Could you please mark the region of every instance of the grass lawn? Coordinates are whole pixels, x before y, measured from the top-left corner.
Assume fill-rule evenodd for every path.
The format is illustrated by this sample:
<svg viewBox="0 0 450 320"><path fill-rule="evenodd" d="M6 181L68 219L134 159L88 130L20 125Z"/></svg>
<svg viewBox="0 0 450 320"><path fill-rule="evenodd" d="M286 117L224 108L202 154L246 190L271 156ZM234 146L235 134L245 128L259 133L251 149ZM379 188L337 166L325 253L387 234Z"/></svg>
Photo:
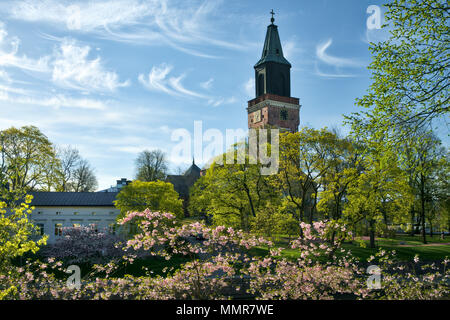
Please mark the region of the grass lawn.
<svg viewBox="0 0 450 320"><path fill-rule="evenodd" d="M377 248L368 248L369 242L368 240L362 240L366 245L366 247L362 247L358 242L344 244L343 247L349 250L357 257L362 260L366 260L370 256L375 254L380 248L387 250L395 250L399 259L405 261L412 260L416 254L419 255L419 259L423 261L430 261L443 260L446 256L450 257L450 245L445 243L450 243L450 237L441 240L439 236L427 237L428 245L424 245L421 241L422 238L418 235L413 237L408 235L398 235L395 239L376 238L376 244ZM278 238L278 241L275 241L275 245L278 247L288 248L282 251L282 257L292 259L297 259L300 255L300 251L296 249L290 249L288 239L286 238ZM251 253L260 256L264 256L268 254L268 247L260 247L252 249Z"/></svg>

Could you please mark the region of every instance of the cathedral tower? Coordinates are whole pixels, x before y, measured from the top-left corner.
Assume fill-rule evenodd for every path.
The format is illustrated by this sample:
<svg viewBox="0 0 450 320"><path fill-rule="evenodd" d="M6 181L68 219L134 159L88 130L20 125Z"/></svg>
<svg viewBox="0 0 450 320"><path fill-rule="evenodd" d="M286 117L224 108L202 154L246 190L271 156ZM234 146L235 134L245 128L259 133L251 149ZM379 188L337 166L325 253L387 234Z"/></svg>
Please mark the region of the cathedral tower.
<svg viewBox="0 0 450 320"><path fill-rule="evenodd" d="M291 97L290 78L290 74L291 64L284 58L277 26L274 24L273 11L272 12L271 24L267 27L267 31L261 59L254 65L255 73L255 84L256 98L248 101L248 124L249 128L278 128L283 131L297 132L299 124L299 109L300 111L299 99Z"/></svg>

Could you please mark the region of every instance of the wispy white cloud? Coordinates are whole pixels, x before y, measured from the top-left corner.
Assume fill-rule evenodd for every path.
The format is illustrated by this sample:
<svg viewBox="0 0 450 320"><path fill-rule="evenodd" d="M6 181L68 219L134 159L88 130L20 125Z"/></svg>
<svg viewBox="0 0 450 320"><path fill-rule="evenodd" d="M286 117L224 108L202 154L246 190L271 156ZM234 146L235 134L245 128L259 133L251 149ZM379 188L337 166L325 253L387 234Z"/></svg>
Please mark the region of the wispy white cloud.
<svg viewBox="0 0 450 320"><path fill-rule="evenodd" d="M13 86L11 84L12 80L11 80L2 84L1 82L0 85L0 92L2 92L5 94L13 93L14 94L19 94L24 96L28 96L29 95L31 91L19 87Z"/></svg>
<svg viewBox="0 0 450 320"><path fill-rule="evenodd" d="M218 7L222 1L194 1L166 0L122 0L78 1L46 0L38 1L24 0L17 1L6 7L9 14L15 19L32 22L43 22L78 32L91 33L109 40L130 42L148 45L159 45L163 43L189 54L210 58L217 57L191 47L194 46L203 47L205 43L209 45L235 50L244 50L247 46L234 42L223 40L213 28L213 15L218 12Z"/></svg>
<svg viewBox="0 0 450 320"><path fill-rule="evenodd" d="M114 24L119 26L134 22L141 18L145 17L150 12L155 10L154 5L155 1L118 0L98 1L88 1L46 0L36 1L30 0L16 1L9 6L8 10L13 18L26 21L37 22L44 22L64 25L67 29L72 30L92 31L105 25L110 25Z"/></svg>
<svg viewBox="0 0 450 320"><path fill-rule="evenodd" d="M115 151L127 153L136 154L143 151L149 148L146 146L117 146L111 148L111 151Z"/></svg>
<svg viewBox="0 0 450 320"><path fill-rule="evenodd" d="M119 87L124 87L129 85L129 81L120 82L118 75L114 72L105 70L100 57L90 60L88 58L90 47L79 45L75 40L65 39L61 43L55 53L55 57L52 63L53 68L52 73L52 78L55 83L68 87L88 91L113 91Z"/></svg>
<svg viewBox="0 0 450 320"><path fill-rule="evenodd" d="M327 53L328 48L332 45L333 41L331 38L326 41L318 44L316 47L316 59L314 66L314 73L320 77L333 78L344 78L355 77L355 74L345 73L342 72L342 69L347 68L360 68L364 66L364 63L354 58L347 58L334 56ZM319 62L328 66L328 70L331 66L333 68L333 72L324 72L320 70L319 66Z"/></svg>
<svg viewBox="0 0 450 320"><path fill-rule="evenodd" d="M24 55L19 55L18 51L19 49L20 39L14 36L9 36L7 32L4 24L0 22L0 66L7 68L15 68L28 71L32 71L41 73L50 77L53 82L61 86L86 92L99 91L113 91L117 88L129 85L129 80L121 82L116 72L106 70L99 56L94 59L89 59L90 47L79 43L73 39L59 39L58 44L53 53L35 59L29 58ZM5 70L0 70L0 79L12 81Z"/></svg>
<svg viewBox="0 0 450 320"><path fill-rule="evenodd" d="M283 54L288 60L293 59L296 54L301 51L302 51L300 47L298 47L298 43L297 42L294 38L283 42L282 46L283 48Z"/></svg>
<svg viewBox="0 0 450 320"><path fill-rule="evenodd" d="M153 66L148 75L139 74L138 79L141 84L150 91L162 92L177 97L188 97L206 100L208 105L216 107L225 104L231 104L237 101L235 97L217 97L192 90L185 87L183 81L186 77L185 73L178 76L169 76L174 66L164 63L158 66ZM204 88L210 88L213 81L212 77L208 81L200 83L200 86Z"/></svg>
<svg viewBox="0 0 450 320"><path fill-rule="evenodd" d="M225 98L221 97L213 99L208 100L208 104L214 107L217 107L226 104L232 104L237 102L238 101L236 97L232 96L232 97Z"/></svg>
<svg viewBox="0 0 450 320"><path fill-rule="evenodd" d="M164 63L158 66L153 66L148 76L141 74L138 76L138 80L142 83L144 87L150 90L163 92L175 96L187 96L200 98L205 99L211 98L207 96L189 89L185 88L182 82L186 75L182 74L177 77L169 77L169 73L173 70L173 66Z"/></svg>
<svg viewBox="0 0 450 320"><path fill-rule="evenodd" d="M326 41L319 44L316 48L316 55L319 60L329 65L331 65L337 67L358 67L363 66L361 62L355 59L338 57L330 55L325 51L331 46L332 42L333 42L331 38Z"/></svg>
<svg viewBox="0 0 450 320"><path fill-rule="evenodd" d="M321 77L328 78L351 78L356 76L357 75L351 74L333 73L326 73L321 71L318 66L316 61L314 68L314 73L317 75Z"/></svg>
<svg viewBox="0 0 450 320"><path fill-rule="evenodd" d="M181 81L185 78L186 74L183 74L178 77L171 77L169 80L171 87L181 94L194 97L205 99L209 99L209 97L191 90L186 89L183 85Z"/></svg>
<svg viewBox="0 0 450 320"><path fill-rule="evenodd" d="M0 101L3 101L15 104L21 104L39 106L58 108L74 108L87 109L106 110L108 105L106 102L99 100L93 99L72 97L61 94L57 94L45 97L42 97L42 94L35 93L20 88L10 87L4 85L0 85Z"/></svg>
<svg viewBox="0 0 450 320"><path fill-rule="evenodd" d="M200 86L203 88L207 90L211 88L213 84L214 80L215 79L211 78L210 79L204 82L202 82L201 81Z"/></svg>
<svg viewBox="0 0 450 320"><path fill-rule="evenodd" d="M243 88L245 92L248 97L253 97L255 94L255 80L252 78L250 78L244 83Z"/></svg>
<svg viewBox="0 0 450 320"><path fill-rule="evenodd" d="M18 52L20 44L20 39L17 37L8 35L5 24L0 21L0 66L7 67L14 67L19 68L24 70L40 72L47 72L49 69L48 63L49 57L44 57L37 59L31 59L24 55L19 55Z"/></svg>
<svg viewBox="0 0 450 320"><path fill-rule="evenodd" d="M4 82L11 83L12 81L12 80L9 75L5 70L1 70L0 68L0 80Z"/></svg>
<svg viewBox="0 0 450 320"><path fill-rule="evenodd" d="M153 66L147 77L143 74L139 74L138 79L143 86L149 90L154 91L158 91L166 93L170 95L179 95L179 93L169 88L169 86L167 78L168 74L173 70L173 66L164 63L158 66Z"/></svg>

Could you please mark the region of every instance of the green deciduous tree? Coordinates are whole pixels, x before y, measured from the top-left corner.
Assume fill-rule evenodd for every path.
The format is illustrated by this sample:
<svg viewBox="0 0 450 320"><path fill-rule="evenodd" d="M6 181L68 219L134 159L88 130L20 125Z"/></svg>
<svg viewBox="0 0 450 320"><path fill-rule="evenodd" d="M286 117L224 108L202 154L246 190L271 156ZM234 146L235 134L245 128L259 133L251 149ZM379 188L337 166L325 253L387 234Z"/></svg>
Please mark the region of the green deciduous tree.
<svg viewBox="0 0 450 320"><path fill-rule="evenodd" d="M398 164L398 156L389 149L383 149L380 143L371 140L366 148L367 152L362 163L362 171L356 180L349 185L347 193L347 203L344 208L343 213L343 219L353 227L360 222L368 223L371 248L375 246L375 234L377 225L383 224L387 227L388 223L399 223L406 220L409 212L410 205L413 200L412 193L405 172L401 170Z"/></svg>
<svg viewBox="0 0 450 320"><path fill-rule="evenodd" d="M29 215L33 209L30 205L33 196L27 195L21 204L13 208L7 207L7 203L0 201L0 274L5 274L11 266L12 259L21 256L28 252L36 253L39 249L39 245L46 245L47 235L40 238L33 238L38 235L38 228L29 220Z"/></svg>
<svg viewBox="0 0 450 320"><path fill-rule="evenodd" d="M329 219L336 220L341 219L342 215L342 211L346 198L349 186L358 178L361 171L361 163L363 159L363 149L361 145L349 138L341 138L336 133L336 140L329 159L330 163L322 178L323 189L320 195L320 200L318 205L319 211L323 212Z"/></svg>
<svg viewBox="0 0 450 320"><path fill-rule="evenodd" d="M135 161L136 169L136 179L142 181L149 181L164 180L167 174L168 166L166 156L161 150L155 150L151 151L145 150L140 153Z"/></svg>
<svg viewBox="0 0 450 320"><path fill-rule="evenodd" d="M223 224L240 228L246 231L250 231L253 219L255 219L261 210L269 201L276 201L277 196L274 193L274 189L268 185L267 176L262 174L262 166L260 163L252 164L246 151L249 146L245 143L241 143L232 147L228 154L228 162L226 154L219 156L206 172L205 176L201 177L195 184L191 192L189 208L190 212L202 212L213 215L214 224ZM239 155L242 155L242 161L238 161Z"/></svg>
<svg viewBox="0 0 450 320"><path fill-rule="evenodd" d="M450 110L449 106L450 66L450 44L449 5L447 0L394 0L385 5L388 10L385 15L387 27L391 28L391 35L388 40L377 43L371 43L370 49L373 56L373 60L369 67L372 72L373 81L367 94L357 101L358 105L368 109L360 114L354 114L350 119L365 117L367 121L366 125L378 131L387 133L396 139L388 139L387 143L400 141L407 135L415 132L417 128L430 124L431 120L448 114ZM365 126L359 126L359 133L364 134Z"/></svg>
<svg viewBox="0 0 450 320"><path fill-rule="evenodd" d="M298 133L283 133L280 137L280 164L278 174L274 176L272 180L275 187L279 189L281 194L285 195L285 201L289 201L295 209L295 215L298 221L303 221L306 219L311 223L316 210L319 194L325 175L333 165L334 160L333 156L338 146L338 141L335 134L325 128L318 130L304 127Z"/></svg>
<svg viewBox="0 0 450 320"><path fill-rule="evenodd" d="M117 217L119 219L125 216L128 211L142 211L148 208L153 211L167 212L175 214L177 217L181 218L183 214L182 200L179 197L172 184L161 181L144 182L144 181L135 180L127 186L123 187L117 196L117 200L114 201L115 205L122 213Z"/></svg>
<svg viewBox="0 0 450 320"><path fill-rule="evenodd" d="M48 189L48 184L55 179L49 179L50 171L49 173L50 164L57 165L57 162L54 147L47 137L36 127L32 126L25 126L19 129L12 127L0 132L0 183L3 185L9 184L10 189L15 190L24 189L29 190L43 188Z"/></svg>

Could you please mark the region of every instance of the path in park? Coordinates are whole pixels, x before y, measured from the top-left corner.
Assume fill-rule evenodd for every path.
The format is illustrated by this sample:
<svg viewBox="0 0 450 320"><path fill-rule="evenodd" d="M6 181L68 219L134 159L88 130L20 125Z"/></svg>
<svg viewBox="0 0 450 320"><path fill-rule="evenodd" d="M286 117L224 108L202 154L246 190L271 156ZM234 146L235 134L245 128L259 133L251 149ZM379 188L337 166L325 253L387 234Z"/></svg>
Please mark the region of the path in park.
<svg viewBox="0 0 450 320"><path fill-rule="evenodd" d="M450 243L431 243L427 244L419 244L415 245L407 244L399 244L399 246L404 247L412 247L429 246L439 246L450 245Z"/></svg>
<svg viewBox="0 0 450 320"><path fill-rule="evenodd" d="M413 247L430 246L441 246L450 245L450 242L446 243L437 243L419 244L402 244L402 241L399 241L399 243L395 243L396 246L403 247ZM371 239L367 236L363 236L362 239L363 240L369 241ZM375 240L378 241L378 240L379 239Z"/></svg>

